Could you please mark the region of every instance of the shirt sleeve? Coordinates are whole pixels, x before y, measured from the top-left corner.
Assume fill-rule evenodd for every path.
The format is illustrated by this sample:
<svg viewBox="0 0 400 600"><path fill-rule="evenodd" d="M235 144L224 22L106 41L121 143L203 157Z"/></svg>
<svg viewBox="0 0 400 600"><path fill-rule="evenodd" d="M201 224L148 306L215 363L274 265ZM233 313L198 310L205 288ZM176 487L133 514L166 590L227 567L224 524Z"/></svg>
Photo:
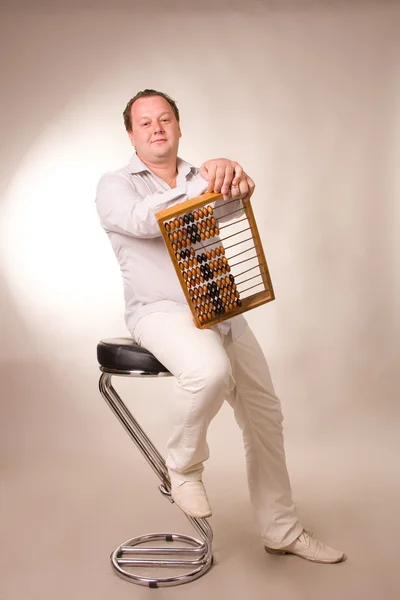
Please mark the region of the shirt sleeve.
<svg viewBox="0 0 400 600"><path fill-rule="evenodd" d="M144 198L138 194L132 181L115 173L108 173L101 178L97 187L96 206L101 224L105 230L120 233L134 237L151 238L162 236L155 215L159 211L201 194L207 186L206 182L200 177L171 189L161 192L150 194Z"/></svg>

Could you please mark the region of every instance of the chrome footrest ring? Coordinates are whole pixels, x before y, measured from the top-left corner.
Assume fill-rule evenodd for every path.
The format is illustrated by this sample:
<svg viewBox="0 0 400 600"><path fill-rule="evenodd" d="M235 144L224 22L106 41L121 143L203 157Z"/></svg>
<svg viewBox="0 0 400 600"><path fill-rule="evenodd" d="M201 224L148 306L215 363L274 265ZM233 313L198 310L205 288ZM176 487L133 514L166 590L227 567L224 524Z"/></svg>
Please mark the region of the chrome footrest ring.
<svg viewBox="0 0 400 600"><path fill-rule="evenodd" d="M211 545L206 541L202 542L193 537L182 534L158 533L152 533L133 538L118 546L111 556L112 566L120 576L137 584L154 588L177 585L192 581L206 573L212 565ZM181 572L180 574L171 574L167 576L154 576L154 571L160 569L168 569L172 571L179 568ZM151 575L134 573L133 569L137 570L140 568L144 571L152 569ZM158 542L157 546L149 545Z"/></svg>

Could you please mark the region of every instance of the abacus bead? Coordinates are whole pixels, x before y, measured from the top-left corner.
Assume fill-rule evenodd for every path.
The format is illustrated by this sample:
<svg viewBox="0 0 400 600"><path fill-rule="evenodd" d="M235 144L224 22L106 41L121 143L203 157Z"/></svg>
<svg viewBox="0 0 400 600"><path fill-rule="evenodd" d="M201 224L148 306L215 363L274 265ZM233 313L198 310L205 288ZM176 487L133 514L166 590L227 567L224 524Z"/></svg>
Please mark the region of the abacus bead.
<svg viewBox="0 0 400 600"><path fill-rule="evenodd" d="M206 236L205 235L202 231L199 235L200 239L204 241Z"/></svg>
<svg viewBox="0 0 400 600"><path fill-rule="evenodd" d="M194 211L193 214L195 220L197 221L199 217L198 212L196 211Z"/></svg>
<svg viewBox="0 0 400 600"><path fill-rule="evenodd" d="M211 217L211 219L210 219L212 224L215 225L217 225L217 221L216 221L215 217Z"/></svg>
<svg viewBox="0 0 400 600"><path fill-rule="evenodd" d="M237 301L237 304L240 308L242 306L242 302L239 298Z"/></svg>
<svg viewBox="0 0 400 600"><path fill-rule="evenodd" d="M211 226L211 221L210 219L206 219L206 223L208 228L212 227Z"/></svg>
<svg viewBox="0 0 400 600"><path fill-rule="evenodd" d="M190 250L190 254L193 256L195 256L195 252L194 248L191 248Z"/></svg>
<svg viewBox="0 0 400 600"><path fill-rule="evenodd" d="M182 216L179 218L179 224L182 228L184 224L184 220Z"/></svg>
<svg viewBox="0 0 400 600"><path fill-rule="evenodd" d="M204 254L203 252L202 257L203 262L205 262L207 259L207 257L205 253Z"/></svg>
<svg viewBox="0 0 400 600"><path fill-rule="evenodd" d="M225 250L223 246L219 246L221 247L219 249L222 255L225 255Z"/></svg>
<svg viewBox="0 0 400 600"><path fill-rule="evenodd" d="M208 207L207 205L207 211L209 215L212 215L214 211L213 212L213 208L209 205Z"/></svg>
<svg viewBox="0 0 400 600"><path fill-rule="evenodd" d="M198 210L198 214L200 218L203 218L204 216L203 209L201 208L199 209Z"/></svg>
<svg viewBox="0 0 400 600"><path fill-rule="evenodd" d="M187 214L186 213L183 217L185 224L188 224L189 222L189 218Z"/></svg>
<svg viewBox="0 0 400 600"><path fill-rule="evenodd" d="M216 227L214 229L215 236L216 234L218 237L219 233L219 229L220 228Z"/></svg>
<svg viewBox="0 0 400 600"><path fill-rule="evenodd" d="M170 227L169 223L164 223L165 230L168 232L170 231Z"/></svg>
<svg viewBox="0 0 400 600"><path fill-rule="evenodd" d="M192 224L194 221L194 217L192 213L189 213L189 220Z"/></svg>
<svg viewBox="0 0 400 600"><path fill-rule="evenodd" d="M174 224L177 229L180 225L179 220L178 218L177 218L174 220Z"/></svg>
<svg viewBox="0 0 400 600"><path fill-rule="evenodd" d="M207 251L206 254L207 260L210 260L211 259L211 255L209 251Z"/></svg>
<svg viewBox="0 0 400 600"><path fill-rule="evenodd" d="M196 233L198 232L198 228L196 224L193 224L192 229L193 232Z"/></svg>
<svg viewBox="0 0 400 600"><path fill-rule="evenodd" d="M197 235L196 233L196 241L198 244L201 240L201 239L199 232Z"/></svg>
<svg viewBox="0 0 400 600"><path fill-rule="evenodd" d="M177 244L173 243L172 246L172 248L175 252L178 248Z"/></svg>

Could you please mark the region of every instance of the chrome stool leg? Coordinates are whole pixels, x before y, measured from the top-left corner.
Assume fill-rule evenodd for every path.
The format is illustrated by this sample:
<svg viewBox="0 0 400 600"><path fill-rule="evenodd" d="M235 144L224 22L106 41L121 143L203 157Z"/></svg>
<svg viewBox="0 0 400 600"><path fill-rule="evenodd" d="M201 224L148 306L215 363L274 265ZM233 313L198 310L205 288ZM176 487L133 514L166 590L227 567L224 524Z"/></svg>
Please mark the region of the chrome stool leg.
<svg viewBox="0 0 400 600"><path fill-rule="evenodd" d="M118 575L130 581L153 588L178 585L194 580L203 575L209 570L213 563L212 550L213 531L205 518L197 519L186 515L191 524L198 532L200 539L182 534L164 533L153 533L135 537L118 546L111 556L112 565ZM171 487L167 468L162 456L125 405L111 383L112 375L131 376L143 377L144 373L128 372L114 372L101 368L103 372L100 378L99 385L100 393L126 430L138 448L161 480L160 492L172 502L170 491ZM160 568L167 569L180 569L180 574L168 576L146 576L135 573L127 568L139 568L155 570ZM162 541L167 545L159 546Z"/></svg>

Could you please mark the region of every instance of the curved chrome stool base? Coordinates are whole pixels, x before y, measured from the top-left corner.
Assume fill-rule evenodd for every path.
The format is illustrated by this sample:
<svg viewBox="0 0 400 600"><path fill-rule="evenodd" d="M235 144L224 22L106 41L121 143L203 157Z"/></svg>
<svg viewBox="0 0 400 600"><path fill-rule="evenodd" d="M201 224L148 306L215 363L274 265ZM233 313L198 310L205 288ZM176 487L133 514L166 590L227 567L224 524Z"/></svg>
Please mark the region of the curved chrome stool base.
<svg viewBox="0 0 400 600"><path fill-rule="evenodd" d="M198 578L206 573L212 565L213 560L209 547L193 537L180 534L154 533L135 537L119 546L111 555L112 566L120 576L137 584L154 588L183 584ZM154 569L160 568L173 570L179 568L181 573L177 575L150 577L138 574L126 569L139 567ZM165 542L168 546L151 546L147 544ZM186 570L182 574L182 569Z"/></svg>
<svg viewBox="0 0 400 600"><path fill-rule="evenodd" d="M192 525L198 532L201 540L183 534L153 533L135 537L118 546L111 555L112 566L118 575L131 582L152 588L180 585L194 580L205 574L213 565L212 546L213 532L207 520L203 518L198 519L185 515ZM142 376L142 372L113 370L100 367L102 373L99 383L100 393L161 481L159 491L172 503L168 471L163 458L123 402L111 382L113 376L123 376L138 377ZM166 569L175 573L179 567L179 574L159 575L158 570L163 569L165 574ZM147 573L137 574L139 568ZM155 376L150 373L146 376ZM162 373L163 376L171 374ZM166 544L161 546L160 542Z"/></svg>

